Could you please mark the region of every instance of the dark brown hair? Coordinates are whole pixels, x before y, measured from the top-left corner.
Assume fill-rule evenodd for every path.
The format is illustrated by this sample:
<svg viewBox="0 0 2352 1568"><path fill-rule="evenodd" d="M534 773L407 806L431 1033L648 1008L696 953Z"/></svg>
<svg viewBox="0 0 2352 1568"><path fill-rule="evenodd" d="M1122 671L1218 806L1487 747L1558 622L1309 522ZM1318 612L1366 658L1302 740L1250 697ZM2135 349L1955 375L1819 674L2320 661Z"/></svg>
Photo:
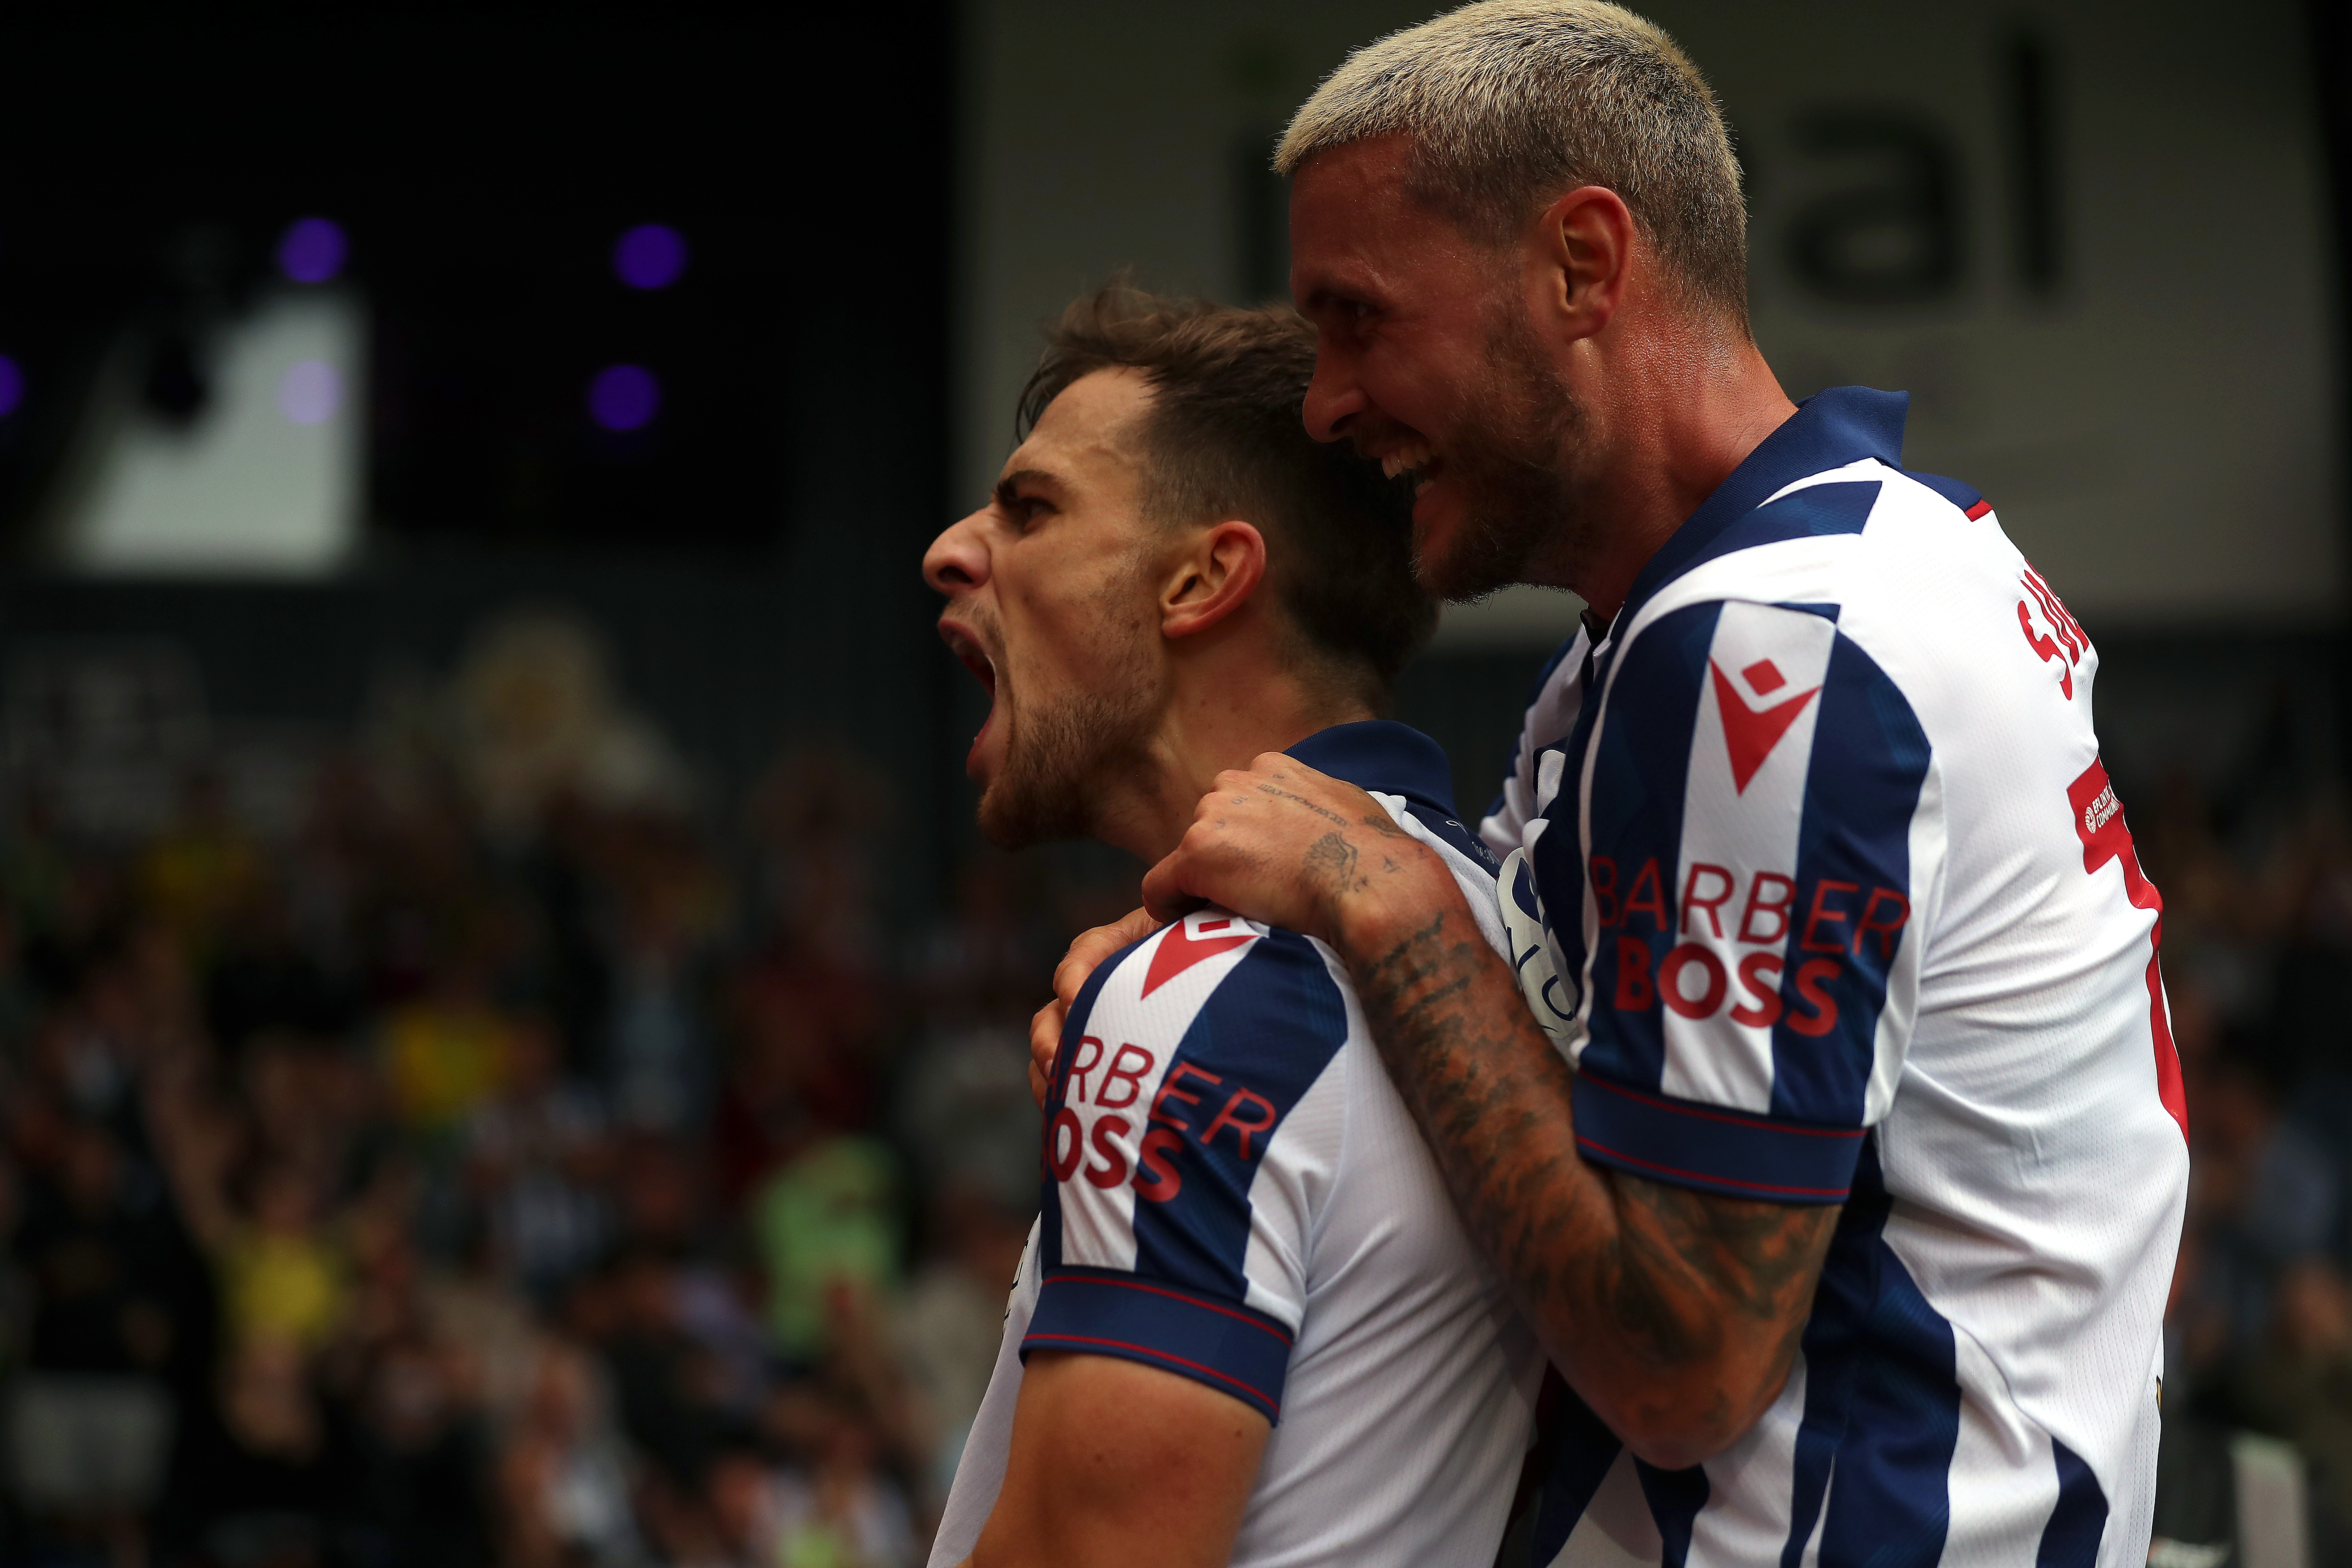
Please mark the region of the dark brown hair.
<svg viewBox="0 0 2352 1568"><path fill-rule="evenodd" d="M1240 308L1155 295L1118 279L1072 304L1045 331L1048 344L1018 404L1016 437L1024 437L1054 399L1076 381L1097 371L1127 366L1142 372L1154 395L1145 426L1147 500L1154 521L1179 526L1236 519L1255 524L1268 542L1268 578L1277 602L1312 650L1370 677L1365 698L1384 711L1396 677L1434 630L1438 605L1412 576L1410 495L1342 445L1318 442L1302 426L1301 405L1314 370L1316 342L1312 327L1288 305Z"/></svg>

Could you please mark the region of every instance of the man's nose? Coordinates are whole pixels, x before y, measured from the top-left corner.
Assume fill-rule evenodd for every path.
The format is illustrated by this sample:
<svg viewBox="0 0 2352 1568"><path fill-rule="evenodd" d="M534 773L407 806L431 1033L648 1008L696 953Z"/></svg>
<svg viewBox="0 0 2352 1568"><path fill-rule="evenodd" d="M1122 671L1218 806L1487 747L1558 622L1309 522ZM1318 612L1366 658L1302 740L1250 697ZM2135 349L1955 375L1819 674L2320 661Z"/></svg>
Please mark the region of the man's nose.
<svg viewBox="0 0 2352 1568"><path fill-rule="evenodd" d="M1341 439L1348 434L1350 422L1369 405L1357 379L1351 357L1334 348L1328 338L1318 345L1315 370L1301 408L1306 431L1316 440L1328 442Z"/></svg>
<svg viewBox="0 0 2352 1568"><path fill-rule="evenodd" d="M925 581L934 590L950 597L977 586L987 578L987 554L979 526L985 513L977 510L943 530L928 548L921 565Z"/></svg>

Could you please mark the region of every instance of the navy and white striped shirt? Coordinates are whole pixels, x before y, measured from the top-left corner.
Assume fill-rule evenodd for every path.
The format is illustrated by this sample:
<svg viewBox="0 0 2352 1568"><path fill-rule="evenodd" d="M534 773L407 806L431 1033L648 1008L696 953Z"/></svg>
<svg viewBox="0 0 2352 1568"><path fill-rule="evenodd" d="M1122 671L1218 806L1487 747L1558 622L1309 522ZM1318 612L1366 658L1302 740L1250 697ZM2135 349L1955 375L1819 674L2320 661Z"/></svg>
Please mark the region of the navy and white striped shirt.
<svg viewBox="0 0 2352 1568"><path fill-rule="evenodd" d="M1042 1215L1013 1296L997 1370L966 1448L930 1561L950 1566L969 1556L1001 1487L1024 1356L1040 1349L1131 1359L1197 1381L1257 1410L1275 1425L1234 1551L1235 1564L1487 1565L1501 1538L1530 1432L1541 1355L1461 1227L1429 1152L1384 1071L1342 967L1320 942L1212 910L1191 915L1097 967L1070 1013L1047 1105ZM1452 814L1446 758L1428 739L1391 722L1335 726L1290 749L1298 761L1370 789L1402 826L1444 856L1499 949L1492 857Z"/></svg>
<svg viewBox="0 0 2352 1568"><path fill-rule="evenodd" d="M2147 1547L2157 1439L2161 1319L2186 1198L2186 1115L2156 955L2160 910L2099 757L2090 703L2098 658L2086 636L1968 486L1902 470L1903 396L1844 387L1811 398L1706 500L1641 573L1612 626L1572 639L1537 692L1504 793L1481 830L1504 864L1505 915L1529 1005L1576 1064L1575 1133L1585 1158L1647 1179L1741 1198L1843 1205L1794 1370L1780 1397L1740 1443L1704 1466L1668 1473L1639 1463L1561 1387L1546 1426L1534 1563L2007 1563L2138 1568Z"/></svg>

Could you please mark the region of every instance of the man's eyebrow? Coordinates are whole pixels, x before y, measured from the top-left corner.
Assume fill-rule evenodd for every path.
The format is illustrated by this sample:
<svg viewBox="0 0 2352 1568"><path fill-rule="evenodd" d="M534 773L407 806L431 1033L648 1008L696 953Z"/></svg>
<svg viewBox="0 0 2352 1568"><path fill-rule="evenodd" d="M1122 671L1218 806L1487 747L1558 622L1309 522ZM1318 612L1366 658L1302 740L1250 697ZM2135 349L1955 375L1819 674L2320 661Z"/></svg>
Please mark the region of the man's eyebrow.
<svg viewBox="0 0 2352 1568"><path fill-rule="evenodd" d="M1055 489L1061 489L1061 482L1056 476L1045 470L1035 468L1024 468L1008 472L996 482L993 493L998 505L1009 510L1018 503L1018 488L1024 483L1039 484Z"/></svg>

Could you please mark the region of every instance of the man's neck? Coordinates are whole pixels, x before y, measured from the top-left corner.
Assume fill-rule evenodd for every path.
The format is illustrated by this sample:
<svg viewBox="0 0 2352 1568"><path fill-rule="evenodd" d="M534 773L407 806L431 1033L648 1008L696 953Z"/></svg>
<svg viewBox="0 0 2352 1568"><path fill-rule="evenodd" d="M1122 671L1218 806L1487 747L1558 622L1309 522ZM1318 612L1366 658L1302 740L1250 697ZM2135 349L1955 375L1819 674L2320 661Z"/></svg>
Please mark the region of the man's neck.
<svg viewBox="0 0 2352 1568"><path fill-rule="evenodd" d="M1203 660L1201 667L1179 669L1172 697L1150 743L1145 761L1113 786L1096 819L1095 837L1151 863L1173 850L1195 818L1198 806L1220 772L1244 767L1261 752L1283 751L1330 726L1379 717L1361 699L1298 679L1292 660L1267 658Z"/></svg>
<svg viewBox="0 0 2352 1568"><path fill-rule="evenodd" d="M1640 347L1610 380L1607 447L1576 510L1596 522L1580 559L1559 563L1558 576L1604 617L1614 618L1641 570L1683 523L1795 409L1753 342L1745 341L1712 351L1681 339L1655 339Z"/></svg>

